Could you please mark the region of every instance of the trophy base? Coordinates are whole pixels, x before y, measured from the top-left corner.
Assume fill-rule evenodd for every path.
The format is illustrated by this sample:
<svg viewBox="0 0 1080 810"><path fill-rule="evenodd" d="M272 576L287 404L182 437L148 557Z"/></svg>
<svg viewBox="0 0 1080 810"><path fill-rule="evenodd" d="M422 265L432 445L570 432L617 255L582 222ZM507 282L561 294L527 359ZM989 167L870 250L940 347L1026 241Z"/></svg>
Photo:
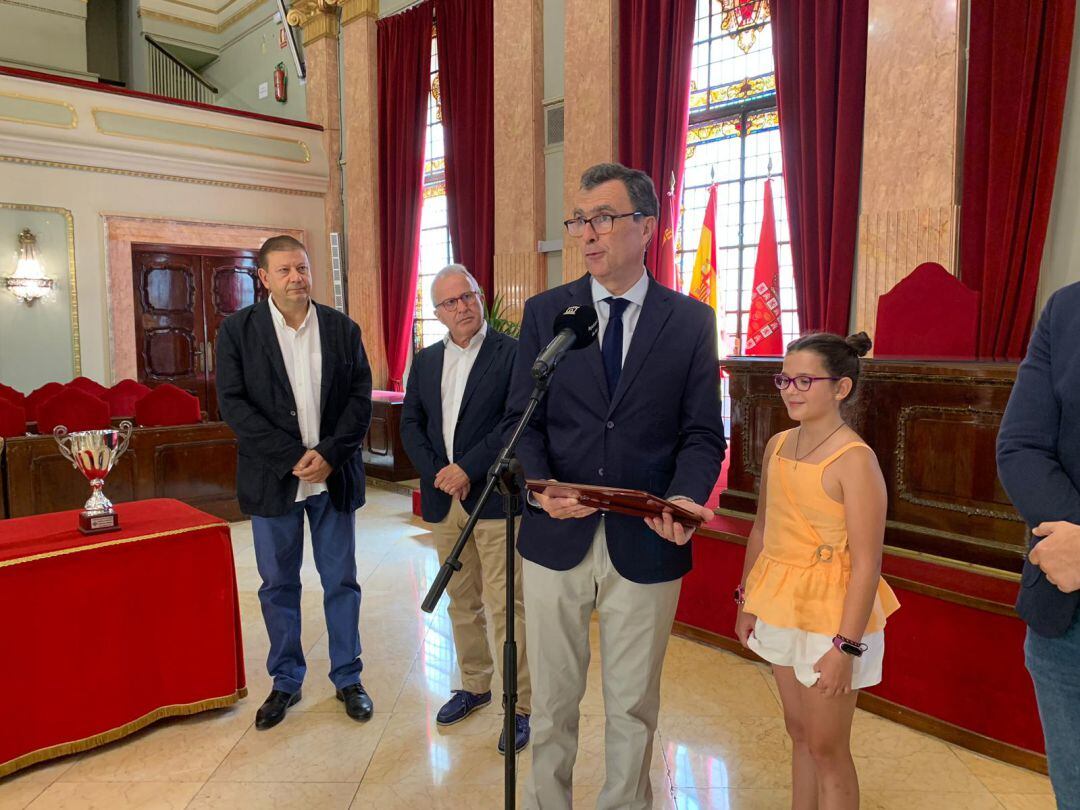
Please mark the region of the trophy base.
<svg viewBox="0 0 1080 810"><path fill-rule="evenodd" d="M79 530L84 534L90 535L120 530L117 512L112 511L103 513L92 513L82 512L79 516Z"/></svg>

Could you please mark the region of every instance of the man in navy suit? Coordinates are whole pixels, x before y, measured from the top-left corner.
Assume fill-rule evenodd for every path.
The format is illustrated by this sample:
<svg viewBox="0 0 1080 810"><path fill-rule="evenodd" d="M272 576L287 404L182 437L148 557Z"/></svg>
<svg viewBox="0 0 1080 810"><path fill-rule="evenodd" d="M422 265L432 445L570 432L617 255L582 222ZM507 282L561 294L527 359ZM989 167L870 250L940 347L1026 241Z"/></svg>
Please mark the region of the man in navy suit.
<svg viewBox="0 0 1080 810"><path fill-rule="evenodd" d="M489 328L484 319L482 290L465 266L454 264L439 272L432 283L432 296L437 318L448 328L448 336L416 354L410 370L401 423L401 436L407 453L420 473L423 519L431 523L440 560L447 558L478 501L487 473L502 447L501 428L517 344L513 338ZM496 642L506 639L506 525L500 496L489 499L460 558L463 567L448 582L449 608L462 685L436 715L438 725L453 725L490 702L494 660L488 641L483 599L489 603ZM518 697L515 721L515 751L520 751L529 742L530 685L524 645L525 630L520 561L516 573L515 632L522 654L519 660ZM498 750L505 751L505 737L500 735Z"/></svg>
<svg viewBox="0 0 1080 810"><path fill-rule="evenodd" d="M282 235L266 240L259 253L259 279L271 294L268 300L243 309L227 318L218 332L216 378L220 413L238 438L237 494L242 511L251 515L256 561L263 583L258 593L270 642L267 668L274 682L271 693L256 714L256 729L273 728L300 699L306 666L301 639L301 579L305 512L310 524L313 554L323 588L323 603L329 638L330 677L349 717L362 722L372 717L373 702L361 683L361 649L358 626L361 590L356 578L354 512L365 503L365 477L359 448L370 424L372 377L357 325L345 315L310 299L311 271L306 248L292 236Z"/></svg>
<svg viewBox="0 0 1080 810"><path fill-rule="evenodd" d="M593 305L599 314L599 342L566 355L552 377L549 391L517 448L517 455L528 478L646 490L666 498L681 498L704 518L712 515L703 505L715 484L725 451L719 392L716 316L710 307L655 283L643 265L644 253L657 227L658 201L649 176L618 164L599 164L584 172L567 231L582 248L588 275L527 300L508 408L508 424L520 417L533 386L530 369L538 353L553 337L553 320L570 305ZM606 779L597 808L644 809L653 806L649 770L658 713L661 668L676 609L682 576L691 569L690 533L668 516L655 521L588 509L562 491L551 488L528 501L518 546L524 562L527 645L533 677L533 764L526 791L526 806L546 810L570 808L579 716L590 655L590 621L594 608L599 616L606 726Z"/></svg>
<svg viewBox="0 0 1080 810"><path fill-rule="evenodd" d="M1023 571L1017 611L1029 626L1025 648L1026 663L1034 683L1045 736L1050 775L1060 810L1080 810L1080 284L1072 284L1053 294L1042 313L1017 376L999 431L997 454L999 476L1011 500L1032 530L1031 545Z"/></svg>

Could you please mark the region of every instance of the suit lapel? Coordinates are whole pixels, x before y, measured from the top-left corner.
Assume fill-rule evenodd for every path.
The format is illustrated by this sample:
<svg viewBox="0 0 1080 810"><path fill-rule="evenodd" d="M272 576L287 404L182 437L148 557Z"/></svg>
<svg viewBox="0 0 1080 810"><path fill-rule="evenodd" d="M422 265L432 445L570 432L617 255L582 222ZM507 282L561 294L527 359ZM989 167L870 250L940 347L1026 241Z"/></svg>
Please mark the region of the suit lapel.
<svg viewBox="0 0 1080 810"><path fill-rule="evenodd" d="M476 360L467 379L465 389L463 393L459 414L464 412L468 403L493 361L501 346L501 341L496 333L490 328L481 345Z"/></svg>
<svg viewBox="0 0 1080 810"><path fill-rule="evenodd" d="M334 374L338 364L337 360L341 359L342 355L338 342L338 332L329 321L329 317L324 312L322 307L312 302L318 321L320 338L321 360L320 405L320 418L327 405L328 394L331 389Z"/></svg>
<svg viewBox="0 0 1080 810"><path fill-rule="evenodd" d="M444 455L448 457L448 451L445 447L443 428L443 418L441 386L445 355L445 345L441 341L434 346L432 361L433 367L429 373L421 375L422 384L421 400L426 404L433 433L438 443L435 448L442 446L444 450Z"/></svg>
<svg viewBox="0 0 1080 810"><path fill-rule="evenodd" d="M287 392L295 407L295 403L291 384L288 377L276 332L272 319L269 300L264 300L257 308L253 315L253 320L259 335L262 348L266 354L279 381Z"/></svg>
<svg viewBox="0 0 1080 810"><path fill-rule="evenodd" d="M671 313L670 297L672 293L650 278L647 292L626 357L615 393L611 399L609 414L614 410L642 367L661 329Z"/></svg>
<svg viewBox="0 0 1080 810"><path fill-rule="evenodd" d="M592 372L605 403L609 401L609 395L602 359L600 341L596 340L592 345L580 350L585 356L586 363ZM594 307L592 296L591 275L586 273L583 277L569 287L570 297L570 303L582 306Z"/></svg>

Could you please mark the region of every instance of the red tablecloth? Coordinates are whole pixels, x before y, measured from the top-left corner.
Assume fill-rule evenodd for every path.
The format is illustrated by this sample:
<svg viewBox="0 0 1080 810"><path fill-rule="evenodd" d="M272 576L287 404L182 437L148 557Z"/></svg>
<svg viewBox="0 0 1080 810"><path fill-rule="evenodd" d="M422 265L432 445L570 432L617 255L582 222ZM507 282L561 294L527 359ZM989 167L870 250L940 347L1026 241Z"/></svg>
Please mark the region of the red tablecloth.
<svg viewBox="0 0 1080 810"><path fill-rule="evenodd" d="M190 714L231 704L246 695L239 611L229 524L175 500L158 499L117 504L121 531L89 536L77 532L77 511L50 514L0 521L0 750L0 777L34 763L112 742L164 717Z"/></svg>

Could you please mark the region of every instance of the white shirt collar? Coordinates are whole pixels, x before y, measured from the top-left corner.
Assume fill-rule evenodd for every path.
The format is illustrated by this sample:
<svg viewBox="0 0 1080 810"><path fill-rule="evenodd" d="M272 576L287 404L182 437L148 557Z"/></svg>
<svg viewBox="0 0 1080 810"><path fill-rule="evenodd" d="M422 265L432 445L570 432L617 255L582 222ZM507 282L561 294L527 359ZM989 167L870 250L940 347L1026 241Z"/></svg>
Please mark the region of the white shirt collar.
<svg viewBox="0 0 1080 810"><path fill-rule="evenodd" d="M285 317L279 309L271 296L268 299L270 306L271 317L278 328L281 329L288 327ZM315 311L314 302L309 300L308 310L304 320L296 331L298 332L304 329L309 323Z"/></svg>
<svg viewBox="0 0 1080 810"><path fill-rule="evenodd" d="M463 348L454 343L448 330L443 339L444 346L448 347L452 346L460 351L466 351L474 349L485 339L487 333L488 327L486 320L482 320L481 327L477 332L470 340L467 346Z"/></svg>
<svg viewBox="0 0 1080 810"><path fill-rule="evenodd" d="M643 265L641 276L631 288L618 297L626 299L642 308L648 290L649 276ZM591 278L591 292L594 305L613 295L595 278Z"/></svg>

